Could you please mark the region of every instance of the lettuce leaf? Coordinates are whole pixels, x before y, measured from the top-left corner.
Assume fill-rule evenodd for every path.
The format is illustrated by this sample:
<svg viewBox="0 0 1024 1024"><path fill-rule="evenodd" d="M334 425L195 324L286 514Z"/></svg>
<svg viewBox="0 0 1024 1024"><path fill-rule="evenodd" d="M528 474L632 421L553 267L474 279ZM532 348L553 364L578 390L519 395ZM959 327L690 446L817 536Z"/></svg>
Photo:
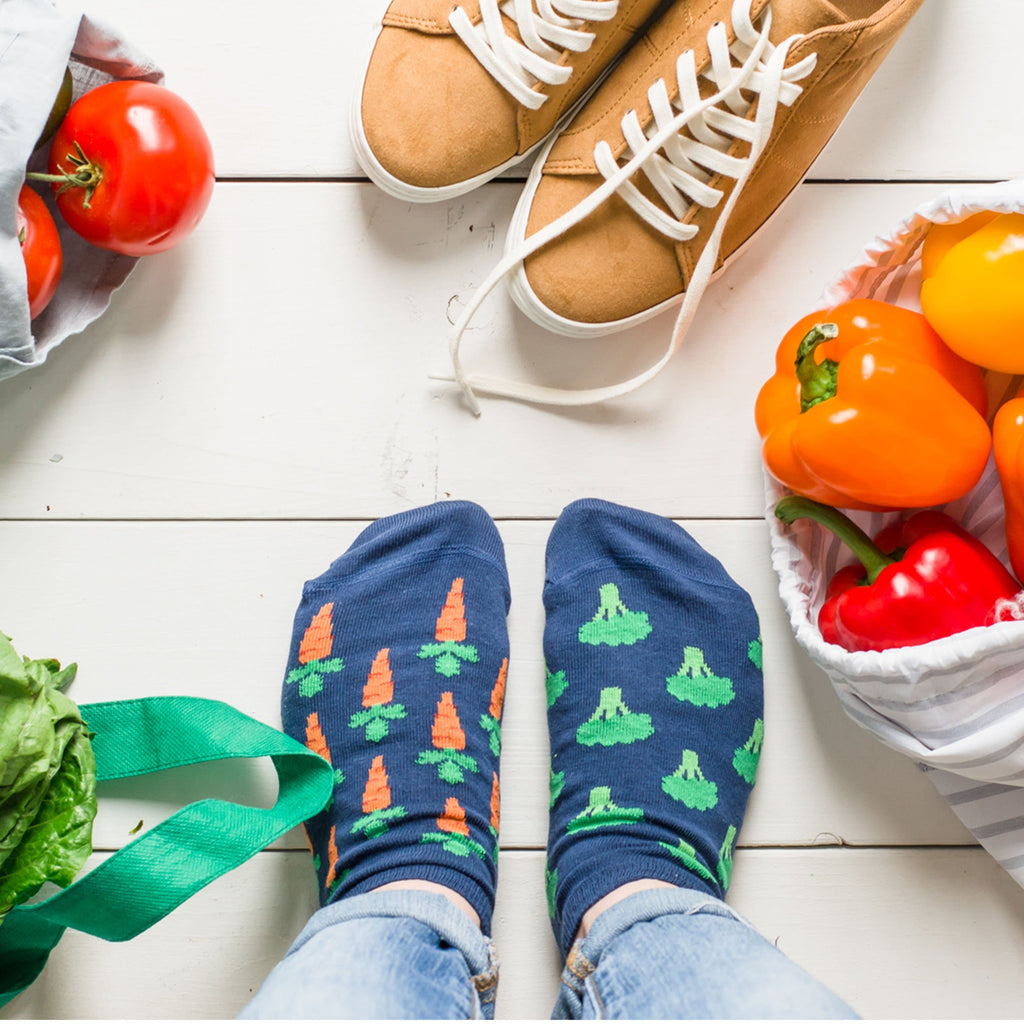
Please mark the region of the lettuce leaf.
<svg viewBox="0 0 1024 1024"><path fill-rule="evenodd" d="M75 664L62 669L56 660L20 658L6 636L0 632L0 924L11 907L30 898L47 880L63 886L69 885L91 852L92 825L96 812L96 772L88 730L76 704L61 691L75 678Z"/></svg>

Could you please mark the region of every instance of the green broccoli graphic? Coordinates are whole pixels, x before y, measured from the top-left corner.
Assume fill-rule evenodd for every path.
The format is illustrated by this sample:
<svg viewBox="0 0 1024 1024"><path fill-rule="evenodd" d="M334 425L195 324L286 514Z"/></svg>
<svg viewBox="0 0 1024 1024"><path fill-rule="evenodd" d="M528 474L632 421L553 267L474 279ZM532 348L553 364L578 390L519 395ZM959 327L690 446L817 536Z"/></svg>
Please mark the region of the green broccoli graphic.
<svg viewBox="0 0 1024 1024"><path fill-rule="evenodd" d="M546 668L546 679L545 683L547 702L549 708L555 703L567 687L567 680L566 673L561 670L552 672Z"/></svg>
<svg viewBox="0 0 1024 1024"><path fill-rule="evenodd" d="M555 895L557 884L557 877L558 875L557 868L550 870L546 864L545 869L545 890L549 917L554 920L556 913L556 908Z"/></svg>
<svg viewBox="0 0 1024 1024"><path fill-rule="evenodd" d="M666 679L668 692L683 702L689 702L696 706L715 708L728 704L734 699L735 693L730 678L715 675L707 665L702 650L688 645L684 650L684 660L675 674Z"/></svg>
<svg viewBox="0 0 1024 1024"><path fill-rule="evenodd" d="M757 639L751 641L748 645L748 658L760 671L763 667L762 660L763 649L762 640L759 636Z"/></svg>
<svg viewBox="0 0 1024 1024"><path fill-rule="evenodd" d="M676 847L664 842L660 843L668 852L681 861L686 868L712 884L715 884L716 880L709 870L697 859L695 848L680 837Z"/></svg>
<svg viewBox="0 0 1024 1024"><path fill-rule="evenodd" d="M565 775L564 771L556 773L551 767L550 771L549 786L550 795L549 808L553 807L564 786L565 779Z"/></svg>
<svg viewBox="0 0 1024 1024"><path fill-rule="evenodd" d="M662 790L673 798L680 801L692 809L707 810L715 807L718 801L716 783L705 778L700 768L697 752L690 750L683 750L681 763L674 773L662 778Z"/></svg>
<svg viewBox="0 0 1024 1024"><path fill-rule="evenodd" d="M736 771L748 784L753 785L760 757L764 732L764 724L762 719L758 718L754 722L752 734L743 746L735 750L732 763Z"/></svg>
<svg viewBox="0 0 1024 1024"><path fill-rule="evenodd" d="M620 600L618 587L613 582L601 585L599 593L600 606L594 618L580 627L578 633L578 638L581 643L592 645L604 644L609 646L632 645L646 638L652 630L647 613L630 611Z"/></svg>
<svg viewBox="0 0 1024 1024"><path fill-rule="evenodd" d="M650 714L632 712L622 700L622 690L616 687L601 689L599 705L590 718L577 729L576 739L579 744L589 746L599 745L608 746L622 743L627 744L646 739L654 733Z"/></svg>
<svg viewBox="0 0 1024 1024"><path fill-rule="evenodd" d="M612 801L610 787L602 787L591 788L587 807L577 816L568 823L567 828L568 833L601 827L630 824L642 820L644 816L642 808L621 808Z"/></svg>
<svg viewBox="0 0 1024 1024"><path fill-rule="evenodd" d="M736 828L730 824L721 847L717 869L718 876L724 890L728 889L731 879L733 867L733 844L737 834Z"/></svg>

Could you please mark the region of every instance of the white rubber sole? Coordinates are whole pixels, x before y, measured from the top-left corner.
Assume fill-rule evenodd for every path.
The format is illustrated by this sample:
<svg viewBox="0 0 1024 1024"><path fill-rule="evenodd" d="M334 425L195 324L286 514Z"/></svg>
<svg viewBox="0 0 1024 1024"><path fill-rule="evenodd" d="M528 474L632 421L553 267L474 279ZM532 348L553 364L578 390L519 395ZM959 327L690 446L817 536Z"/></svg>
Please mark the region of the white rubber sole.
<svg viewBox="0 0 1024 1024"><path fill-rule="evenodd" d="M596 323L577 321L562 316L554 312L539 299L529 283L524 265L521 261L513 272L506 279L506 286L517 307L534 322L550 332L573 338L591 338L623 331L681 303L682 294L647 310L620 320ZM537 158L513 213L506 238L504 254L508 258L523 244L533 198L541 179L548 153L555 140L551 139Z"/></svg>
<svg viewBox="0 0 1024 1024"><path fill-rule="evenodd" d="M627 330L682 304L684 292L631 316L614 321L590 322L572 320L554 312L538 298L526 276L524 265L521 261L515 271L506 278L506 286L517 307L534 322L550 332L573 338L583 339L603 336ZM507 258L523 243L533 197L539 184L548 151L556 140L552 139L538 157L513 214L506 239L504 254ZM747 249L761 229L767 226L779 213L796 190L795 186L784 200L754 234L738 247L711 276L712 282L730 267Z"/></svg>
<svg viewBox="0 0 1024 1024"><path fill-rule="evenodd" d="M349 135L357 161L370 180L387 194L404 201L418 203L442 202L468 193L529 157L543 144L543 140L526 153L519 155L488 171L468 179L443 186L433 187L415 186L394 176L382 166L371 149L363 129L361 113L362 81L356 93L349 117Z"/></svg>
<svg viewBox="0 0 1024 1024"><path fill-rule="evenodd" d="M616 333L641 324L682 303L684 297L682 293L632 316L613 321L595 323L571 320L554 312L537 297L526 276L524 264L520 262L515 271L506 277L506 286L517 307L534 322L548 331L568 337L585 339ZM555 140L551 139L536 160L513 214L505 243L504 254L507 259L525 240L525 232L533 197L539 184L548 153ZM761 231L774 221L790 201L804 179L801 177L767 218L723 263L712 275L709 283L714 281L745 253ZM826 141L822 149L840 128L847 114Z"/></svg>

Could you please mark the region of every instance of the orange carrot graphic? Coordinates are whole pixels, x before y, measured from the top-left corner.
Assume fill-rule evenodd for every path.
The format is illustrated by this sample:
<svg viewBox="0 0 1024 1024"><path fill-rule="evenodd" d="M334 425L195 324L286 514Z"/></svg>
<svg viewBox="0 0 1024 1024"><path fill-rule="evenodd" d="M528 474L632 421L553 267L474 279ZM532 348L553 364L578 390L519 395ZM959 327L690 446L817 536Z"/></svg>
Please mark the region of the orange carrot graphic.
<svg viewBox="0 0 1024 1024"><path fill-rule="evenodd" d="M382 755L378 755L372 760L362 798L363 817L359 818L352 827L351 832L361 831L369 838L387 831L391 820L405 817L407 812L404 807L391 807L392 794Z"/></svg>
<svg viewBox="0 0 1024 1024"><path fill-rule="evenodd" d="M391 802L391 794L388 777L383 762L383 756L379 755L373 758L364 790L362 801L362 810L366 813L390 807Z"/></svg>
<svg viewBox="0 0 1024 1024"><path fill-rule="evenodd" d="M330 889L334 882L336 877L336 870L339 853L336 841L336 826L332 826L330 833L328 847L328 857L330 862L330 866L325 881L325 888Z"/></svg>
<svg viewBox="0 0 1024 1024"><path fill-rule="evenodd" d="M297 683L300 696L311 697L323 689L325 674L341 671L344 667L343 658L330 656L334 642L332 616L333 602L323 604L306 629L299 647L298 658L299 665L288 673L285 683Z"/></svg>
<svg viewBox="0 0 1024 1024"><path fill-rule="evenodd" d="M480 726L488 733L490 749L495 756L500 755L501 727L500 723L505 693L508 665L507 656L501 664L496 682L492 690L488 712L482 715L480 719Z"/></svg>
<svg viewBox="0 0 1024 1024"><path fill-rule="evenodd" d="M300 647L298 656L300 664L307 664L311 661L328 657L331 653L333 642L333 628L332 617L333 603L325 603L316 614L305 631Z"/></svg>
<svg viewBox="0 0 1024 1024"><path fill-rule="evenodd" d="M378 651L374 659L363 691L362 702L363 708L388 703L393 699L393 678L389 658L389 648L384 648Z"/></svg>
<svg viewBox="0 0 1024 1024"><path fill-rule="evenodd" d="M500 820L500 793L499 778L495 771L493 778L490 805L491 816L490 819L490 825L496 835L498 831Z"/></svg>
<svg viewBox="0 0 1024 1024"><path fill-rule="evenodd" d="M502 713L506 684L508 665L508 657L503 659L498 676L492 691L489 709L489 714L496 720L500 720Z"/></svg>
<svg viewBox="0 0 1024 1024"><path fill-rule="evenodd" d="M464 642L467 632L463 595L464 579L460 577L453 580L435 627L435 643L424 644L418 654L419 658L435 658L435 671L449 678L460 673L462 660L475 664L479 659L476 648Z"/></svg>
<svg viewBox="0 0 1024 1024"><path fill-rule="evenodd" d="M461 750L465 748L465 734L461 726L453 699L453 692L445 691L438 703L432 726L432 743L435 748Z"/></svg>
<svg viewBox="0 0 1024 1024"><path fill-rule="evenodd" d="M446 690L438 702L431 733L434 750L420 752L416 763L437 765L440 779L453 784L465 782L464 770L479 772L475 759L462 752L466 745L466 737L460 723L452 692Z"/></svg>
<svg viewBox="0 0 1024 1024"><path fill-rule="evenodd" d="M436 622L435 639L440 642L450 641L458 643L465 640L467 628L464 609L463 592L464 579L460 577L453 580L440 614Z"/></svg>
<svg viewBox="0 0 1024 1024"><path fill-rule="evenodd" d="M389 648L381 648L375 656L363 690L362 703L364 710L351 715L349 728L365 728L365 738L371 742L379 742L389 735L389 721L406 718L406 710L403 704L393 702L394 682L389 657Z"/></svg>
<svg viewBox="0 0 1024 1024"><path fill-rule="evenodd" d="M437 826L440 831L459 834L463 836L469 836L469 829L467 824L465 811L455 797L448 797L443 814L436 821Z"/></svg>
<svg viewBox="0 0 1024 1024"><path fill-rule="evenodd" d="M480 844L469 838L469 830L464 810L455 797L448 797L442 815L435 821L438 831L422 834L420 843L439 843L446 852L461 857L468 857L472 854L482 859L486 858L487 852Z"/></svg>
<svg viewBox="0 0 1024 1024"><path fill-rule="evenodd" d="M318 754L330 762L331 758L330 752L320 725L317 712L313 712L307 717L306 732L306 745L309 749Z"/></svg>

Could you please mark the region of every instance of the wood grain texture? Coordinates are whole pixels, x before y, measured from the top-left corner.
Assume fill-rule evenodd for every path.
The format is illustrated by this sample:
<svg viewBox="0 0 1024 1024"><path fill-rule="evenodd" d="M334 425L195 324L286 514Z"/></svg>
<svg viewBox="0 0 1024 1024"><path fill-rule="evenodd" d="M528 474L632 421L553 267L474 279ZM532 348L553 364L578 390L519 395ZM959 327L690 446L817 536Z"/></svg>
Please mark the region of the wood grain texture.
<svg viewBox="0 0 1024 1024"><path fill-rule="evenodd" d="M184 95L202 117L213 142L220 177L362 177L348 139L348 110L387 2L383 0L354 4L318 0L288 7L287 18L276 8L231 2L212 4L191 0L164 7L126 0L92 0L87 9L111 22L166 69L169 85ZM929 0L910 24L810 172L811 177L841 180L994 180L1016 175L1023 167L1020 135L1007 129L1015 117L1018 87L1017 0Z"/></svg>
<svg viewBox="0 0 1024 1024"><path fill-rule="evenodd" d="M168 70L168 83L195 106L212 138L220 180L201 228L179 249L143 260L102 319L56 351L45 366L0 385L0 626L24 653L80 662L77 701L181 693L220 698L275 726L290 626L303 581L323 570L371 519L446 497L475 499L499 520L512 579L511 664L504 722L502 856L495 929L503 964L499 1017L546 1018L557 991L558 963L542 891L548 763L541 642L544 545L553 519L568 501L591 494L679 519L753 595L764 635L767 741L743 834L730 899L766 936L870 1018L1019 1018L1024 960L1024 894L972 840L923 775L846 719L826 679L795 646L769 565L762 478L751 404L773 365L777 341L869 240L954 181L998 180L1024 171L1019 115L1021 0L928 0L787 205L707 292L684 348L651 386L604 407L563 412L489 400L475 421L453 390L426 377L448 368L447 329L499 257L525 169L453 202L413 207L385 196L363 180L347 138L348 107L387 0L288 5L90 0L89 12L113 23ZM135 941L116 946L68 933L38 983L0 1012L0 1019L226 1018L240 1011L314 909L316 892L298 829L203 892ZM468 368L573 388L625 379L655 361L672 331L672 312L626 333L583 343L546 334L522 316L499 288L465 336ZM100 851L113 850L178 807L204 795L268 804L276 791L269 765L239 761L105 786L95 837Z"/></svg>
<svg viewBox="0 0 1024 1024"><path fill-rule="evenodd" d="M0 595L0 620L24 652L80 662L73 693L78 702L126 698L153 693L218 697L279 728L280 689L294 612L303 580L317 575L349 545L364 524L346 523L119 523L7 524L0 533L0 562L18 586ZM768 560L766 530L762 523L700 521L685 524L751 594L761 619L765 651L766 739L759 777L741 839L743 845L884 844L968 843L973 840L913 763L884 748L845 717L826 677L803 657L789 631ZM542 643L544 551L550 522L501 522L514 599L509 620L511 653L504 726L502 843L507 847L544 848L547 833L548 755ZM242 791L245 801L272 802L274 790L271 768L242 763L213 768L179 769L162 779L116 783L97 824L97 844L104 849L122 846L139 819L151 824L191 799ZM32 574L42 551L51 569L43 578ZM306 842L295 832L282 845L304 850Z"/></svg>
<svg viewBox="0 0 1024 1024"><path fill-rule="evenodd" d="M220 184L204 223L181 248L143 260L102 319L58 349L44 366L5 383L0 412L0 518L372 518L444 497L473 498L498 517L552 517L573 498L591 494L674 517L761 517L765 505L752 407L783 333L813 305L827 283L874 237L938 191L937 185L803 185L745 254L709 288L685 345L661 376L638 392L600 407L558 411L492 399L474 420L453 388L426 378L448 368L446 307L459 308L497 259L517 188L494 183L451 205L413 206L397 203L367 184ZM627 332L587 341L554 337L528 321L499 288L466 336L464 359L470 369L574 387L622 380L657 360L675 321L671 312Z"/></svg>
<svg viewBox="0 0 1024 1024"><path fill-rule="evenodd" d="M743 850L738 854L729 902L770 941L840 995L867 1019L1019 1018L1020 979L1024 970L1024 895L981 849L884 850L827 850ZM5 1019L106 1019L231 1018L243 1008L315 909L315 888L307 852L267 852L215 882L146 933L126 944L109 944L78 933L67 933L35 986L11 1002L1 1014ZM542 853L512 851L501 856L494 934L501 963L497 1017L540 1020L549 1016L557 992L559 964L544 905Z"/></svg>

